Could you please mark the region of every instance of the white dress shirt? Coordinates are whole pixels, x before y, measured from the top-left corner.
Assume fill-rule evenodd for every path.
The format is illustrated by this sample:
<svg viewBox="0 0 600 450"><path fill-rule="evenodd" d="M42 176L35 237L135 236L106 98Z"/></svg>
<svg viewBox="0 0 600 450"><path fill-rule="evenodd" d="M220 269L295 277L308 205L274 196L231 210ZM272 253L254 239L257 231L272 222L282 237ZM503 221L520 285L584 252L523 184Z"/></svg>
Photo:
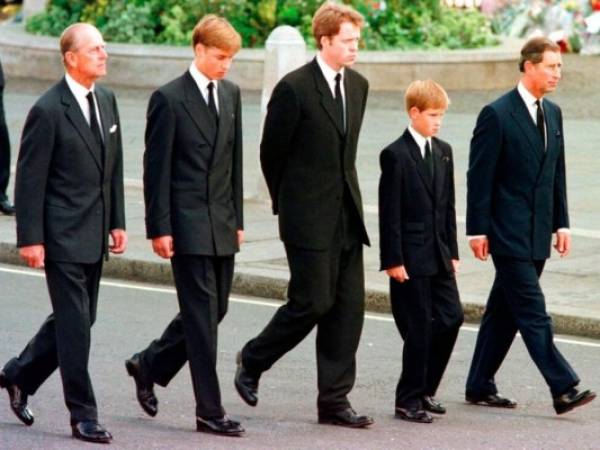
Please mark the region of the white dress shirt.
<svg viewBox="0 0 600 450"><path fill-rule="evenodd" d="M340 84L340 88L342 96L344 107L344 119L345 117L345 113L346 103L345 98L344 79L345 75L343 67L337 72L330 67L323 59L319 53L317 53L316 60L324 76L331 91L333 97L335 100L335 88L336 82L335 78L338 73L341 74Z"/></svg>
<svg viewBox="0 0 600 450"><path fill-rule="evenodd" d="M421 154L422 157L425 158L425 146L427 142L429 143L430 151L434 151L432 149L431 137L426 138L413 128L411 124L410 126L409 124L408 129L413 138L417 144L420 150Z"/></svg>
<svg viewBox="0 0 600 450"><path fill-rule="evenodd" d="M100 113L99 114L98 103L94 90L95 85L93 83L90 89L88 89L76 81L67 73L65 75L65 79L70 90L74 96L89 126L90 123L90 116L89 103L87 99L88 92L93 92L96 115L101 134L103 135L103 131Z"/></svg>
<svg viewBox="0 0 600 450"><path fill-rule="evenodd" d="M219 110L218 97L217 93L218 91L218 84L217 80L211 80L205 76L202 72L201 73L193 62L189 67L189 72L196 83L207 105L208 105L209 101L209 94L208 85L211 81L214 84L213 93L215 104L218 113Z"/></svg>
<svg viewBox="0 0 600 450"><path fill-rule="evenodd" d="M523 100L533 121L533 123L537 125L537 108L536 101L538 100L534 95L529 92L522 82L519 83L517 87L518 92ZM542 111L544 111L543 98L542 96L539 100ZM545 137L545 142L547 142L547 131L544 123Z"/></svg>

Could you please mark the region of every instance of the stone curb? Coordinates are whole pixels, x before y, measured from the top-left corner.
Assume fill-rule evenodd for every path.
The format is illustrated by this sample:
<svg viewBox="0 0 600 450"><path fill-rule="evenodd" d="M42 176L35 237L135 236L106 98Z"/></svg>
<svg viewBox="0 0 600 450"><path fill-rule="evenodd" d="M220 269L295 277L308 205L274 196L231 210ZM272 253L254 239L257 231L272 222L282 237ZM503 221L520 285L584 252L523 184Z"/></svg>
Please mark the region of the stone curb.
<svg viewBox="0 0 600 450"><path fill-rule="evenodd" d="M105 266L103 272L103 277L139 282L146 282L173 286L173 281L170 264L161 262L154 262L118 257L110 260ZM242 269L235 272L232 291L236 294L279 300L284 300L287 285L287 280L279 278L244 273ZM600 339L600 320L585 317L551 313L555 333ZM366 290L366 310L370 312L385 313L390 313L388 293L375 290ZM15 245L11 243L0 242L0 263L25 266L20 260ZM463 301L463 306L466 323L478 323L481 319L484 309L483 305L476 303Z"/></svg>

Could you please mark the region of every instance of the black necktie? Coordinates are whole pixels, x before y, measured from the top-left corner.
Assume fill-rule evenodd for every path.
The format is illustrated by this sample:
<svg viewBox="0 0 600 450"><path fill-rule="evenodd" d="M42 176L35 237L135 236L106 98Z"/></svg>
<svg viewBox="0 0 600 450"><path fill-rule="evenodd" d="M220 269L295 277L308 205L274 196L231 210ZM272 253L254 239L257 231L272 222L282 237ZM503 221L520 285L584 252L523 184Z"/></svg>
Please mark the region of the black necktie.
<svg viewBox="0 0 600 450"><path fill-rule="evenodd" d="M90 121L90 126L92 133L94 136L101 149L104 150L104 146L102 136L100 129L99 122L97 117L96 112L94 97L91 90L86 96L87 100L88 100Z"/></svg>
<svg viewBox="0 0 600 450"><path fill-rule="evenodd" d="M210 81L207 86L208 90L208 108L212 117L213 117L215 125L219 126L218 125L218 114L214 95L214 91L215 85L213 81Z"/></svg>
<svg viewBox="0 0 600 450"><path fill-rule="evenodd" d="M433 179L434 172L433 161L431 149L429 141L427 139L425 146L425 150L424 161L426 165L430 175Z"/></svg>
<svg viewBox="0 0 600 450"><path fill-rule="evenodd" d="M339 119L343 129L345 130L344 111L344 103L341 91L340 83L342 75L339 72L335 77L336 84L335 87L335 100L338 112Z"/></svg>
<svg viewBox="0 0 600 450"><path fill-rule="evenodd" d="M536 115L537 127L543 144L544 150L545 148L545 125L544 114L543 110L541 106L541 102L538 98L535 103L537 107Z"/></svg>

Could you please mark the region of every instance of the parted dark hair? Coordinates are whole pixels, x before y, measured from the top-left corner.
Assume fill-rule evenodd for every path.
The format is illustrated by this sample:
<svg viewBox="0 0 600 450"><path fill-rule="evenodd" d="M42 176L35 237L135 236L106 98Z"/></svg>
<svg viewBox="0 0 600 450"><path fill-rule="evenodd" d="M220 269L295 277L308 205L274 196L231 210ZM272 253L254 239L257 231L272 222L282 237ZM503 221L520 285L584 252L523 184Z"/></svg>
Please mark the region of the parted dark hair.
<svg viewBox="0 0 600 450"><path fill-rule="evenodd" d="M535 37L528 40L521 49L521 54L519 64L519 69L521 72L525 72L524 65L528 60L534 64L540 63L543 59L543 54L547 51L560 52L560 48L558 44L547 38L542 36L540 37Z"/></svg>

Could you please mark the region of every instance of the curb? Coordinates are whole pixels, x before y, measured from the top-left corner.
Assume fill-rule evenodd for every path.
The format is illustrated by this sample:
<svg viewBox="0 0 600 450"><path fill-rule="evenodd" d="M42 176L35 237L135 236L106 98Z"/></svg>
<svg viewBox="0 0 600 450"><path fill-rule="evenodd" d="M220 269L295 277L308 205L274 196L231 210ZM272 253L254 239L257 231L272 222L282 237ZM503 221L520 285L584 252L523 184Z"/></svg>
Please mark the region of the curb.
<svg viewBox="0 0 600 450"><path fill-rule="evenodd" d="M152 262L119 257L115 257L105 264L103 271L103 277L173 286L173 280L170 263ZM284 301L287 287L287 280L279 278L248 274L241 271L236 271L233 279L232 293L242 295L279 300ZM550 312L555 333L591 338L600 339L600 320L596 319ZM366 311L380 313L390 313L388 294L381 291L367 290L365 300ZM20 260L14 243L0 242L0 263L25 266ZM466 323L479 323L485 307L481 304L470 302L463 302L464 317Z"/></svg>

